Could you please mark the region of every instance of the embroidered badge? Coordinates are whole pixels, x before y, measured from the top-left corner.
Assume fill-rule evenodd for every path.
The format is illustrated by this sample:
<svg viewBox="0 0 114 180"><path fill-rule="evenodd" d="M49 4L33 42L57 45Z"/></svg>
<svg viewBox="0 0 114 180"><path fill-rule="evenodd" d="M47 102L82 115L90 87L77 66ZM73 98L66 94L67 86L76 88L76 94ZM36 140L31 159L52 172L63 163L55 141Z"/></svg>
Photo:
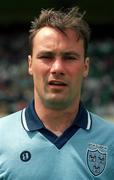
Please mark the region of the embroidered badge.
<svg viewBox="0 0 114 180"><path fill-rule="evenodd" d="M31 153L28 151L23 151L20 155L20 159L25 162L29 161L31 158Z"/></svg>
<svg viewBox="0 0 114 180"><path fill-rule="evenodd" d="M89 147L87 153L87 164L89 168L89 169L94 176L96 176L100 175L104 171L106 167L107 155L107 147L102 145L96 144L91 144L93 143L89 144Z"/></svg>

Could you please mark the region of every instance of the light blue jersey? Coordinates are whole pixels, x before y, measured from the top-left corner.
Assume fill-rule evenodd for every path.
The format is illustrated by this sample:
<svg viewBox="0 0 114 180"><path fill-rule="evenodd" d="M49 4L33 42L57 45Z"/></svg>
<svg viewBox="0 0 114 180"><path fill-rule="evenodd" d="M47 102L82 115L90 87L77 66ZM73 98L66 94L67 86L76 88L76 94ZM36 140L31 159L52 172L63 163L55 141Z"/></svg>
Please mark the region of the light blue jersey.
<svg viewBox="0 0 114 180"><path fill-rule="evenodd" d="M80 103L80 108L77 116L74 121L73 125L69 128L59 137L58 137L51 132L46 129L36 114L34 110L33 101L28 107L21 111L17 112L13 114L0 119L0 180L114 180L114 125L110 123L106 122L99 117L89 112Z"/></svg>

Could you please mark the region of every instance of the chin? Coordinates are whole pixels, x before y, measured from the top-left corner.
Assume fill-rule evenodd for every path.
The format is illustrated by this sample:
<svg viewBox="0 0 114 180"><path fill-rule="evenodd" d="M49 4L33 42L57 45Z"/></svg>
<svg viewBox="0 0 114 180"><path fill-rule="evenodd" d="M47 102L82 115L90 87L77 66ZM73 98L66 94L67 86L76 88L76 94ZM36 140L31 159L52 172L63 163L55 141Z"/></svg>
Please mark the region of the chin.
<svg viewBox="0 0 114 180"><path fill-rule="evenodd" d="M54 98L52 99L47 99L49 100L45 102L45 106L48 108L55 110L62 110L68 108L68 107L70 104L70 102L69 101L62 98L63 99L55 98L57 99Z"/></svg>

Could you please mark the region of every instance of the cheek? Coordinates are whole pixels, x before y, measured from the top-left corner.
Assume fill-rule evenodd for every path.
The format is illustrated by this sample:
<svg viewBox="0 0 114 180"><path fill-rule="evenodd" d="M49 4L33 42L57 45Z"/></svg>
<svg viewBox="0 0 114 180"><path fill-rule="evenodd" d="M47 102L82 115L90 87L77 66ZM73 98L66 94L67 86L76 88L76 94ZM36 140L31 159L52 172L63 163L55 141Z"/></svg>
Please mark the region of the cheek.
<svg viewBox="0 0 114 180"><path fill-rule="evenodd" d="M35 63L37 62L35 59L32 65L32 71L34 76L39 76L41 74L42 70L40 69L42 69L39 63Z"/></svg>
<svg viewBox="0 0 114 180"><path fill-rule="evenodd" d="M76 88L78 85L79 89L81 85L84 77L83 73L84 74L83 68L80 66L75 67L77 68L72 69L72 71L70 71L71 82L73 87L75 86Z"/></svg>
<svg viewBox="0 0 114 180"><path fill-rule="evenodd" d="M70 68L70 73L72 77L72 78L77 79L81 77L83 77L84 68L82 64L82 66L78 65L76 66L74 66L71 70Z"/></svg>
<svg viewBox="0 0 114 180"><path fill-rule="evenodd" d="M45 83L47 76L46 70L45 70L44 66L43 66L39 64L38 65L34 65L33 68L33 76L34 84L37 86L41 86Z"/></svg>

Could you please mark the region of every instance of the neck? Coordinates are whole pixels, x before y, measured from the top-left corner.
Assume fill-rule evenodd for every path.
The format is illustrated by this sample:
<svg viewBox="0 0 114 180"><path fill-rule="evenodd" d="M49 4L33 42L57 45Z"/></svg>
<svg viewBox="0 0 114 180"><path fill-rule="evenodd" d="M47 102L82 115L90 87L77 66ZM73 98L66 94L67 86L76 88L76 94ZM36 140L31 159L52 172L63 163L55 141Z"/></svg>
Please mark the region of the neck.
<svg viewBox="0 0 114 180"><path fill-rule="evenodd" d="M79 108L79 101L76 105L76 102L74 106L74 103L73 106L69 108L62 110L57 110L49 109L47 108L35 101L35 110L37 114L43 123L46 128L58 136L62 134L65 130L66 129L71 126L72 122L73 124L74 118L75 118Z"/></svg>

